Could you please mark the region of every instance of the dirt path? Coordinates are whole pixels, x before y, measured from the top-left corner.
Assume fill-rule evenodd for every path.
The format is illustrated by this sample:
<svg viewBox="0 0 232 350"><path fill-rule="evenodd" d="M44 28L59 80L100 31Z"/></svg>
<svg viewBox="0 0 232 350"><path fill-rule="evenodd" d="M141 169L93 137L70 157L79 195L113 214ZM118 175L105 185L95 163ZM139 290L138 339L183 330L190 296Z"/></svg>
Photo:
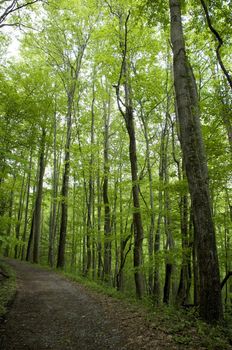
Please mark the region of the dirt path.
<svg viewBox="0 0 232 350"><path fill-rule="evenodd" d="M179 349L166 335L154 330L149 329L142 315L126 307L120 302L93 292L78 284L70 281L53 272L44 270L19 261L8 261L15 269L17 273L17 296L5 321L0 328L0 349L5 350L43 350L47 349L58 350L66 350L73 349L77 350L132 349L170 349Z"/></svg>

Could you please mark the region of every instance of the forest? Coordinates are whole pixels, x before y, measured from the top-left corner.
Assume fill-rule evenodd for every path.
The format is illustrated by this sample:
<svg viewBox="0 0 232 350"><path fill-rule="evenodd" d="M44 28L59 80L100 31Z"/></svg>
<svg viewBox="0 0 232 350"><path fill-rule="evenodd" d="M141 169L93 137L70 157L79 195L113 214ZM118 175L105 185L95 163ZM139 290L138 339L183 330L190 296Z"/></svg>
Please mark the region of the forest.
<svg viewBox="0 0 232 350"><path fill-rule="evenodd" d="M177 307L197 307L201 318L210 324L222 320L226 311L231 310L232 296L232 240L232 164L232 50L232 3L228 0L156 0L51 0L45 1L7 0L0 3L0 255L58 268L111 287L122 293L135 295L139 299L149 298L155 307L163 303Z"/></svg>

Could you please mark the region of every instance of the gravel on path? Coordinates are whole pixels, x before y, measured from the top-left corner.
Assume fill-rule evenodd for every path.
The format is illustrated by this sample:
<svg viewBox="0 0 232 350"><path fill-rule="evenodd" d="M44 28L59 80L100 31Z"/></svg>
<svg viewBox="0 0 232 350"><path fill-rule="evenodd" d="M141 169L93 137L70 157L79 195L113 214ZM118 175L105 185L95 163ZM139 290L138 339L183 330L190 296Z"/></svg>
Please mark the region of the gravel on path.
<svg viewBox="0 0 232 350"><path fill-rule="evenodd" d="M17 292L16 297L6 317L5 321L0 327L0 350L43 350L47 349L58 350L98 350L113 349L118 350L129 349L134 350L147 349L162 350L166 349L173 350L179 348L168 335L158 330L149 328L143 315L127 306L122 302L89 290L80 284L68 280L53 271L42 269L27 263L15 260L6 260L16 270L17 278Z"/></svg>

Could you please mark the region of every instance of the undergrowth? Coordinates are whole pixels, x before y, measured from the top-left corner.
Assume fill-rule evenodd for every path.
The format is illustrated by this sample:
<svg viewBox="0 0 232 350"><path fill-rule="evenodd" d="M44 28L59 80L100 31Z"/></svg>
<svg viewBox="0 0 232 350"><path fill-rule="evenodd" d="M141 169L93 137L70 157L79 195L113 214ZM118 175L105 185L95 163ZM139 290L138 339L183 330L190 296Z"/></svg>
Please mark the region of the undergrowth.
<svg viewBox="0 0 232 350"><path fill-rule="evenodd" d="M232 310L231 310L225 314L225 319L222 323L215 325L210 325L204 322L199 318L198 309L194 307L187 309L163 305L161 306L154 306L150 298L145 298L142 300L137 300L132 294L119 292L115 289L101 282L97 282L91 281L86 278L67 272L59 272L69 279L77 282L96 292L121 300L134 307L138 310L144 311L152 328L159 330L167 334L171 335L173 340L183 349L188 349L189 346L192 349L223 350L227 350L232 349Z"/></svg>
<svg viewBox="0 0 232 350"><path fill-rule="evenodd" d="M185 309L179 309L169 306L155 307L152 312L149 312L149 318L156 328L163 330L171 334L176 343L183 345L183 349L187 349L190 346L195 349L222 350L232 349L232 316L230 320L227 313L224 321L220 324L210 325L201 320L199 317L197 308Z"/></svg>
<svg viewBox="0 0 232 350"><path fill-rule="evenodd" d="M9 278L5 278L1 281L0 282L0 319L4 316L7 311L7 307L12 300L13 300L16 290L16 282L15 273L13 269L5 262L1 260L0 261L0 268L5 274L9 276Z"/></svg>

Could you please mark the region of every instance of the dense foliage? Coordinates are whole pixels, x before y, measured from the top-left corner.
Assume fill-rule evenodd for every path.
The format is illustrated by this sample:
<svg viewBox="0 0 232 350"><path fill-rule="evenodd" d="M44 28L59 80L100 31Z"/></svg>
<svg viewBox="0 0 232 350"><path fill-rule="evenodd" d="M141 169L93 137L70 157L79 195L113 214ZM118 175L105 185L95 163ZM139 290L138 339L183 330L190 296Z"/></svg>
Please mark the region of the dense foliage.
<svg viewBox="0 0 232 350"><path fill-rule="evenodd" d="M5 25L0 34L0 153L0 248L3 255L38 262L45 262L108 284L126 293L136 293L138 297L150 296L156 304L164 303L182 305L199 303L199 266L193 212L181 147L181 139L172 64L172 50L168 1L152 3L145 1L52 0L47 3L35 1L3 18L5 9L1 3L1 18ZM207 19L201 1L182 2L182 20L184 28L186 51L195 76L200 109L201 128L207 157L210 196L215 229L221 279L231 270L231 246L232 212L231 188L232 116L232 91L229 83L231 62L231 4L227 1L204 2L208 15ZM231 302L232 284L229 279L222 289L222 300L228 308ZM218 49L219 39L209 27L209 18L222 43ZM19 41L21 47L12 55L12 48Z"/></svg>

